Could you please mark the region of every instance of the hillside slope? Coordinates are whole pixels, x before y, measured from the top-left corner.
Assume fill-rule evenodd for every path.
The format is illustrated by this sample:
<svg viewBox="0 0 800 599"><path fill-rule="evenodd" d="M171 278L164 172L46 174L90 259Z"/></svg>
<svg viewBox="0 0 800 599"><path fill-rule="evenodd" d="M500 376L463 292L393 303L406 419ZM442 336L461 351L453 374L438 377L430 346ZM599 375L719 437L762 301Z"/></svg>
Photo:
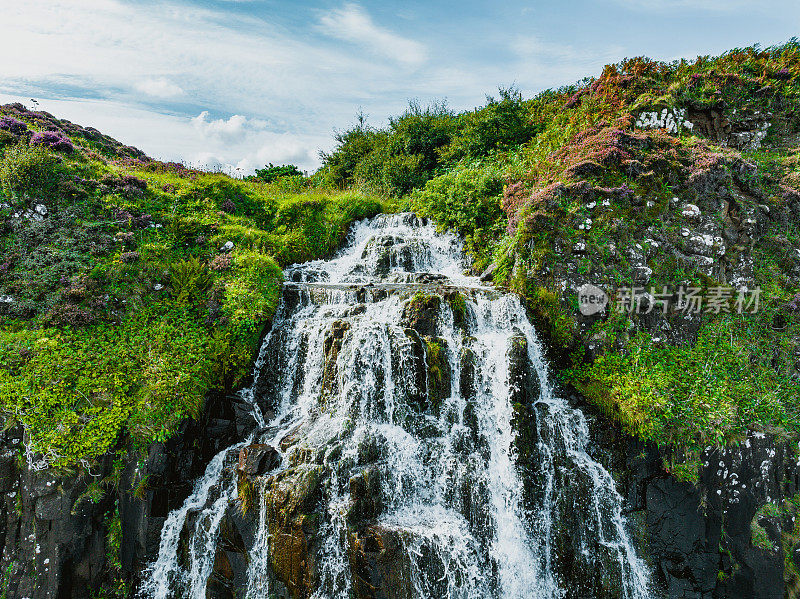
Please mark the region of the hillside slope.
<svg viewBox="0 0 800 599"><path fill-rule="evenodd" d="M350 222L382 211L380 200L354 192L310 190L302 178L286 179L273 185L189 169L180 164L159 162L100 133L18 105L0 106L0 177L4 199L0 205L0 406L9 426L19 421L29 439L29 459L52 467L87 465L129 436L136 447L168 439L183 418L198 415L208 391L228 392L249 374L261 332L276 308L283 265L329 255L341 241Z"/></svg>
<svg viewBox="0 0 800 599"><path fill-rule="evenodd" d="M521 296L549 347L562 390L626 432L622 463L634 474L646 455L647 484L633 480L628 503L667 522L690 514L703 539L687 541L684 554L669 544L674 533L664 525L663 575L674 587L717 597L744 596L759 584L759 568L785 580L788 596L798 596L800 535L798 486L793 471L800 432L800 44L795 40L778 47L736 49L723 55L667 64L637 57L606 68L600 77L526 99L510 89L473 111L457 113L442 105L411 107L380 130L363 121L337 136L337 145L315 175L242 180L157 161L90 128L15 104L0 107L0 412L4 418L0 482L8 493L6 544L27 543L31 530L69 556L58 563L86 589L101 581L111 595L125 596L168 509L180 504L210 448L196 449L213 435L217 407L247 380L260 339L277 306L284 265L331 255L353 221L384 211L410 209L463 236L477 274ZM715 464L747 471L755 481L777 446L765 495L737 508L709 495L721 485ZM82 597L77 584L36 583L47 552L34 565L4 557L14 589ZM590 283L610 299L606 310L583 314L578 291ZM668 490L688 503L656 510L639 488ZM689 289L704 302L698 310L684 309ZM517 435L520 456L530 452L531 434ZM91 532L92 551L73 548ZM728 513L740 516L735 532L724 520ZM525 421L524 406L518 406L517 423Z"/></svg>
<svg viewBox="0 0 800 599"><path fill-rule="evenodd" d="M339 146L327 159L320 175L339 183L354 182L368 189L405 195L407 206L464 235L478 271L492 265L486 277L523 295L560 361L563 378L635 435L675 451L670 469L684 478L696 478L701 449L743 439L746 429L797 439L800 432L800 330L798 320L800 298L800 44L794 40L780 47L735 49L723 55L664 63L636 57L605 68L601 77L526 99L508 89L477 110L456 115L442 105L423 109L415 105L380 131L361 124L339 136ZM578 309L577 292L585 283L600 287L612 300L606 311L584 317ZM706 304L680 306L690 290Z"/></svg>

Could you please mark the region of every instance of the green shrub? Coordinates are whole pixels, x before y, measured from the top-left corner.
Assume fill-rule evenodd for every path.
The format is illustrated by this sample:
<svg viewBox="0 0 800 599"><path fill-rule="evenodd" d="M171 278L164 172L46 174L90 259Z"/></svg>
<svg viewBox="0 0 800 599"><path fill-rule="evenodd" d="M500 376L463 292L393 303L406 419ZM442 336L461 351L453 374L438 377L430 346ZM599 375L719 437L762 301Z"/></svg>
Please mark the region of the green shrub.
<svg viewBox="0 0 800 599"><path fill-rule="evenodd" d="M270 163L262 169L256 169L254 178L258 179L266 183L270 183L280 178L289 177L303 176L303 174L298 167L292 164L276 166Z"/></svg>
<svg viewBox="0 0 800 599"><path fill-rule="evenodd" d="M174 296L179 304L195 301L203 298L213 283L213 276L206 266L193 257L170 265L170 281Z"/></svg>
<svg viewBox="0 0 800 599"><path fill-rule="evenodd" d="M520 92L513 88L500 88L499 99L488 97L486 106L458 116L458 133L443 153L444 157L457 160L465 157L476 158L487 156L495 150L508 150L530 141L542 128L542 124L536 124L533 120L530 109L530 102L524 101Z"/></svg>
<svg viewBox="0 0 800 599"><path fill-rule="evenodd" d="M414 193L411 199L411 206L420 216L433 218L443 228L455 231L464 236L466 248L475 259L477 268L485 267L490 260L493 247L501 237L505 224L500 204L503 184L503 180L497 168L491 165L479 165L461 166L428 182L423 189Z"/></svg>
<svg viewBox="0 0 800 599"><path fill-rule="evenodd" d="M6 149L0 162L0 182L3 192L7 198L21 205L32 199L45 198L54 192L60 177L60 166L57 158L43 147L31 147L21 142Z"/></svg>

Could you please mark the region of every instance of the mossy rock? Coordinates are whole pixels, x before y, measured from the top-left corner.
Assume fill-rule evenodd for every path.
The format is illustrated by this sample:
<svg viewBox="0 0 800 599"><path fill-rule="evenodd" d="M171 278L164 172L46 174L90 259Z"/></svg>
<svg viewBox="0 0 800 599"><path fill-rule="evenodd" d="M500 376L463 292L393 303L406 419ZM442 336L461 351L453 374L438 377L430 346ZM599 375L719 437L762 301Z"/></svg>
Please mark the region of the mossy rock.
<svg viewBox="0 0 800 599"><path fill-rule="evenodd" d="M422 336L435 336L437 331L437 322L439 318L442 297L437 295L430 295L418 292L405 304L401 321L404 326L412 329Z"/></svg>
<svg viewBox="0 0 800 599"><path fill-rule="evenodd" d="M313 544L316 539L320 519L316 511L319 507L321 484L326 470L322 466L304 464L280 473L267 487L266 507L270 537L270 554L271 564L276 576L287 588L293 599L308 599L316 582L316 565L314 559Z"/></svg>
<svg viewBox="0 0 800 599"><path fill-rule="evenodd" d="M411 564L404 546L408 539L404 539L404 532L377 525L372 525L349 534L349 557L353 587L353 594L356 599L411 599L413 595L413 586L411 578Z"/></svg>
<svg viewBox="0 0 800 599"><path fill-rule="evenodd" d="M438 414L443 400L451 395L451 386L452 374L448 356L448 349L447 340L440 338L425 338L428 392L429 405L433 412Z"/></svg>
<svg viewBox="0 0 800 599"><path fill-rule="evenodd" d="M370 467L350 478L349 482L350 504L346 518L349 526L357 527L370 520L377 518L383 510L385 501L382 488L382 474L376 467Z"/></svg>

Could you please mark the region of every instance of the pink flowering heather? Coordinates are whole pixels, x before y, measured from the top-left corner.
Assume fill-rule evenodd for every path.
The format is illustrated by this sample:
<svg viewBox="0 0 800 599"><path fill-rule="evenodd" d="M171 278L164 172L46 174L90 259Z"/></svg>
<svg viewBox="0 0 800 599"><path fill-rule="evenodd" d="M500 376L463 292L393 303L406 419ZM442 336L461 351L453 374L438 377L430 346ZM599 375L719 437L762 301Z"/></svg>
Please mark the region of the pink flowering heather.
<svg viewBox="0 0 800 599"><path fill-rule="evenodd" d="M73 143L65 136L59 132L49 131L38 132L33 135L31 139L31 145L38 146L43 146L56 151L62 151L68 153L72 152L75 149Z"/></svg>
<svg viewBox="0 0 800 599"><path fill-rule="evenodd" d="M0 118L0 130L5 130L15 135L19 135L25 132L28 128L26 123L12 117L5 116Z"/></svg>

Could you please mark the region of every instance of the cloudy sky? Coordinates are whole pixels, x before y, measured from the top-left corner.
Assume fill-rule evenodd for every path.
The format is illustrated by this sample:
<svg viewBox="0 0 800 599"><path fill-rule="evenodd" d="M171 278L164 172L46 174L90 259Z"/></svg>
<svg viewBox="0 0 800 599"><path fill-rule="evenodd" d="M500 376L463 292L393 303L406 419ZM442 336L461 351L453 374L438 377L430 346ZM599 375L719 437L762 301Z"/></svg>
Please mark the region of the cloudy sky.
<svg viewBox="0 0 800 599"><path fill-rule="evenodd" d="M85 125L91 125L158 158L246 171L267 163L293 163L313 171L319 164L317 151L331 149L333 130L347 128L362 109L376 125L402 110L409 100L445 99L452 108L463 109L478 105L499 86L515 85L527 95L599 73L603 64L642 54L664 59L719 53L731 47L782 42L800 33L799 0L581 0L496 2L415 0L394 3L373 1L171 0L157 2L149 0L0 0L0 102L38 100L42 109Z"/></svg>

